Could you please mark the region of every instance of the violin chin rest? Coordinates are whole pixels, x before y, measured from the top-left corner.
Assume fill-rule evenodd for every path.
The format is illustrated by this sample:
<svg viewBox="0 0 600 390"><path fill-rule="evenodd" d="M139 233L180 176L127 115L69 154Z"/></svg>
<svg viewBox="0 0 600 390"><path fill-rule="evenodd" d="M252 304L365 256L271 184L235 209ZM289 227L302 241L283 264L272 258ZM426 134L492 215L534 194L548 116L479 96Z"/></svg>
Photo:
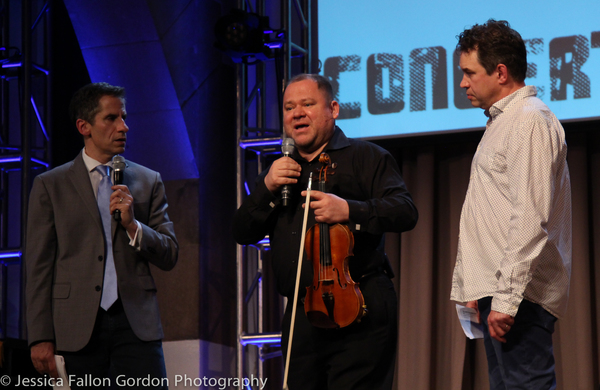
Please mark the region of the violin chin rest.
<svg viewBox="0 0 600 390"><path fill-rule="evenodd" d="M310 311L305 313L306 314L310 323L314 326L320 328L331 329L335 329L340 327L338 324L331 320L329 316L322 312L318 311Z"/></svg>

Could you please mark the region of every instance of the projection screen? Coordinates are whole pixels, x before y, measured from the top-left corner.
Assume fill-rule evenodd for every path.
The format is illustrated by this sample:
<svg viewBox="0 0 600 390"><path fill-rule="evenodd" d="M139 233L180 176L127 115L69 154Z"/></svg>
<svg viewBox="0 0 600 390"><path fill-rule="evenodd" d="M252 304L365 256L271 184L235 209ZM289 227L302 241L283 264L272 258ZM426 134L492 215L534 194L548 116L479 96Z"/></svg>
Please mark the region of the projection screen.
<svg viewBox="0 0 600 390"><path fill-rule="evenodd" d="M490 18L509 21L525 40L528 53L528 77L525 84L537 86L539 96L562 121L599 119L600 115L600 0L556 0L534 1L528 0L470 3L435 0L408 1L390 0L320 0L318 4L318 53L322 73L331 79L341 109L338 124L350 137L371 139L481 129L485 124L486 118L481 109L472 107L459 83L462 76L455 53L456 36L466 28L485 22Z"/></svg>

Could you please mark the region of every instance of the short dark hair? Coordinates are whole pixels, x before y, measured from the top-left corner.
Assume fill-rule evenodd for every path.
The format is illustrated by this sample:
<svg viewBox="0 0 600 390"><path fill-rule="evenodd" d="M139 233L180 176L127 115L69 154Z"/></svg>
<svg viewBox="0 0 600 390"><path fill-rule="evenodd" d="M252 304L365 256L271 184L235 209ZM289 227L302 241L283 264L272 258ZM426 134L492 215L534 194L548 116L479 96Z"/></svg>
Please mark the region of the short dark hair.
<svg viewBox="0 0 600 390"><path fill-rule="evenodd" d="M125 103L125 88L111 85L105 82L98 82L89 84L83 87L76 92L71 100L69 108L70 117L73 124L76 124L78 119L82 119L93 125L96 114L100 111L99 102L103 96L111 96L119 98Z"/></svg>
<svg viewBox="0 0 600 390"><path fill-rule="evenodd" d="M478 60L489 75L494 71L499 64L504 64L507 68L509 73L515 81L522 82L525 80L527 71L527 51L523 40L521 36L518 32L511 28L509 23L505 20L497 21L493 19L489 19L485 24L480 25L476 24L472 28L467 29L457 36L458 39L457 50L463 53L467 53L477 49Z"/></svg>
<svg viewBox="0 0 600 390"><path fill-rule="evenodd" d="M327 78L323 76L318 74L303 73L295 76L290 79L287 83L286 88L293 83L302 81L307 80L311 80L317 83L318 89L325 92L325 96L327 100L327 103L331 103L333 100L333 88L330 82Z"/></svg>

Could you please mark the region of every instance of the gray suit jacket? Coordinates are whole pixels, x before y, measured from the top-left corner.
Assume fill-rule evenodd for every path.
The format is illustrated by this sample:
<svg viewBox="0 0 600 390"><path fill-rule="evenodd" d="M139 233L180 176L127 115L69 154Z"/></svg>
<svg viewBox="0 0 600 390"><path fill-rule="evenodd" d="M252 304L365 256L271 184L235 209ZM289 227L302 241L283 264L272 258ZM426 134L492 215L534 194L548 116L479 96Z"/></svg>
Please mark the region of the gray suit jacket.
<svg viewBox="0 0 600 390"><path fill-rule="evenodd" d="M105 253L102 222L87 170L80 154L71 162L39 175L35 178L30 197L25 253L26 275L26 313L29 344L45 340L55 340L57 350L77 351L83 348L90 339L98 311L102 291ZM163 337L156 295L156 288L149 266L149 262L164 270L172 270L178 258L178 245L172 224L167 215L167 200L160 174L137 164L128 161L123 177L123 184L127 185L134 199L134 216L142 226L141 250L137 251L130 245L125 229L112 219L113 250L118 280L118 288L125 312L135 334L142 340L157 340Z"/></svg>

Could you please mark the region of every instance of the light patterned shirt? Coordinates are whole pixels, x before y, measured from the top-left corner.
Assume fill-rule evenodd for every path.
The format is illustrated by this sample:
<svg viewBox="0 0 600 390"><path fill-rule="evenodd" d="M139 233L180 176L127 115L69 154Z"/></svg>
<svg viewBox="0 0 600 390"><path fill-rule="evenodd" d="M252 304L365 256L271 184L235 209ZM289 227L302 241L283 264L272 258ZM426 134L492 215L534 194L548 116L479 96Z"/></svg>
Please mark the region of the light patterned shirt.
<svg viewBox="0 0 600 390"><path fill-rule="evenodd" d="M565 314L567 302L571 269L571 249L572 243L570 178L566 160L567 150L563 128L555 116L543 102L536 97L537 92L534 86L526 86L495 103L486 113L489 118L482 138L473 159L469 184L461 215L458 250L452 283L451 300L463 303L485 297L492 296L492 310L514 316L523 298L540 305L557 318Z"/></svg>

